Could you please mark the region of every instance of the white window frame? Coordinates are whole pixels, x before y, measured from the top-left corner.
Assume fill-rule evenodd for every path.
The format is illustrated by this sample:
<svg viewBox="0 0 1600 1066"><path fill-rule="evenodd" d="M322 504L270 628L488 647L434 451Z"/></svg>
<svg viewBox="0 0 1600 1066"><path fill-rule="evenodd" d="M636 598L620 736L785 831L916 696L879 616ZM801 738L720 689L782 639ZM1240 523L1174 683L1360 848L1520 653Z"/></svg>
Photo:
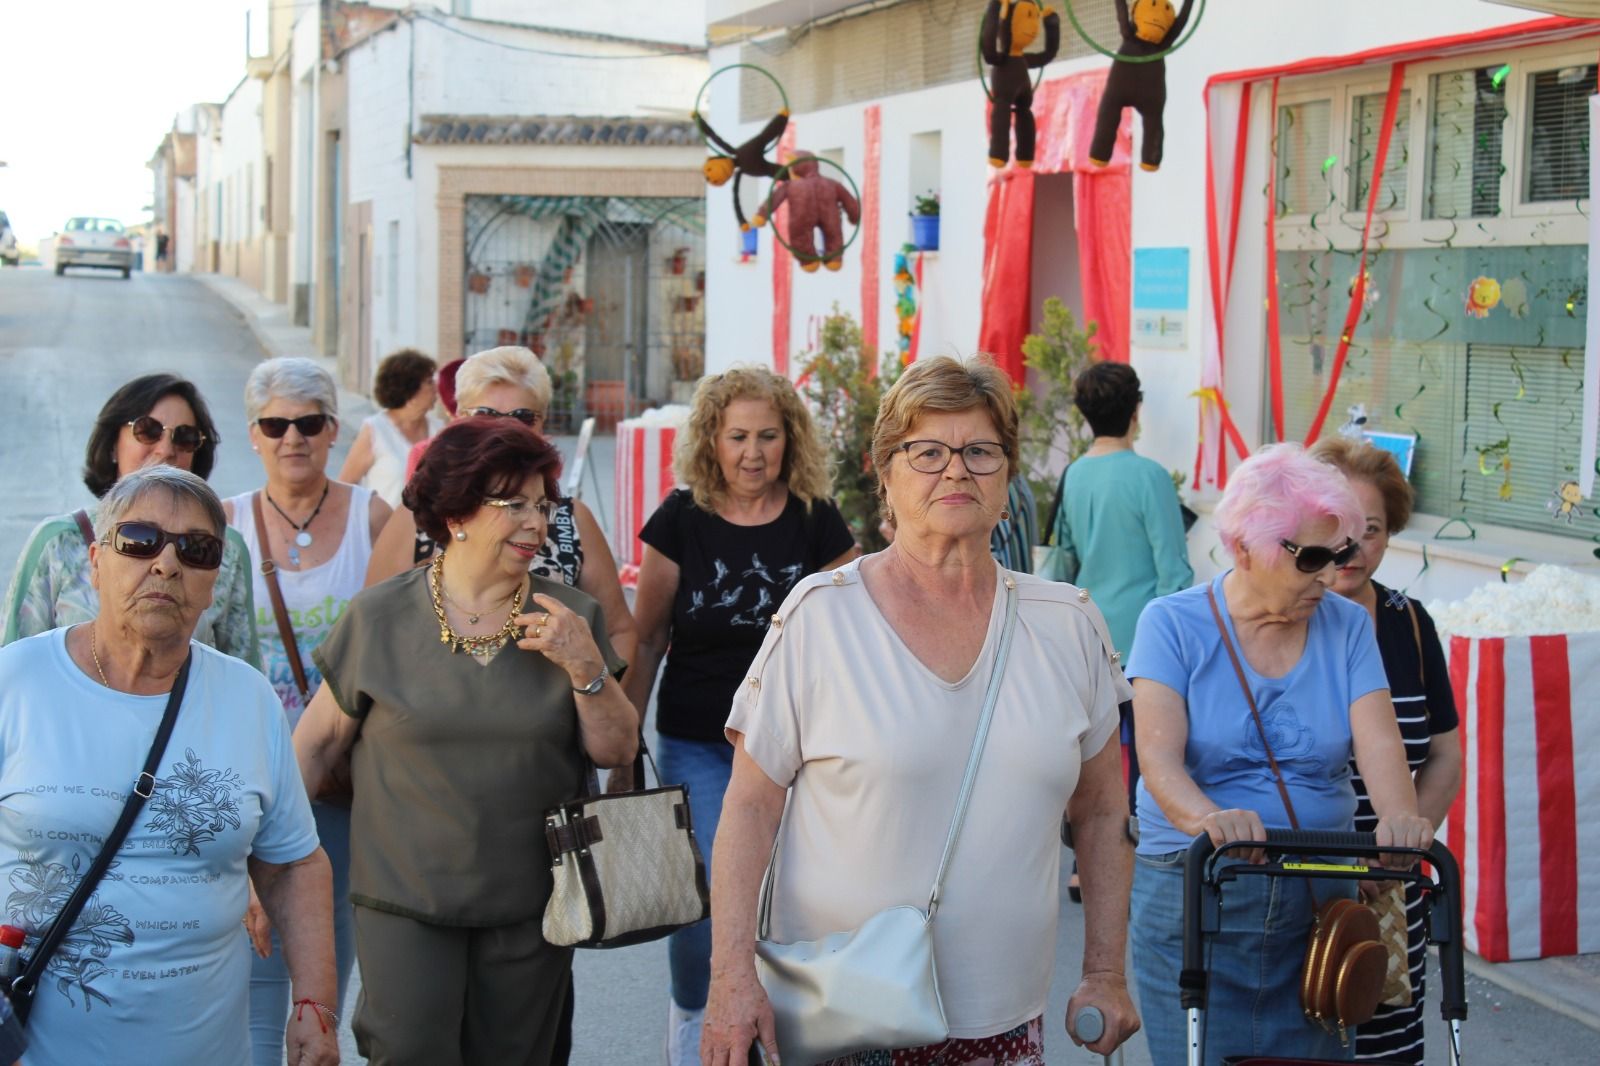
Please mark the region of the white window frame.
<svg viewBox="0 0 1600 1066"><path fill-rule="evenodd" d="M1357 102L1361 97L1372 96L1386 98L1390 80L1385 76L1380 79L1348 82L1343 91L1343 126L1338 144L1341 163L1337 168L1343 176L1340 200L1340 221L1359 232L1365 224L1366 205L1350 206L1350 200L1356 177L1350 153L1355 131L1353 125L1357 115ZM1414 210L1415 197L1421 194L1416 177L1419 138L1415 137L1418 121L1426 121L1426 115L1418 115L1418 94L1409 73L1402 85L1402 93L1410 91L1410 134L1403 145L1399 138L1392 137L1386 166L1399 153L1403 152L1408 158L1406 177L1406 208L1374 211L1374 218L1394 223L1406 222L1421 213Z"/></svg>
<svg viewBox="0 0 1600 1066"><path fill-rule="evenodd" d="M1587 222L1570 200L1523 203L1523 170L1530 152L1532 95L1530 83L1534 75L1574 66L1587 67L1598 63L1596 50L1591 47L1582 51L1570 49L1546 54L1512 63L1516 97L1512 117L1520 121L1514 144L1508 145L1510 158L1505 160L1510 187L1510 199L1502 202L1509 203L1511 216L1518 218L1548 218L1554 216L1566 216L1582 224L1573 228L1583 236L1569 243L1587 243ZM1588 211L1589 200L1585 198L1579 201L1584 212ZM1513 108L1512 93L1508 88L1508 110Z"/></svg>
<svg viewBox="0 0 1600 1066"><path fill-rule="evenodd" d="M1345 103L1344 95L1327 87L1318 86L1287 92L1280 86L1276 107L1271 113L1267 156L1272 173L1268 179L1274 179L1279 166L1278 157L1273 153L1271 139L1278 137L1279 115L1284 108L1303 104L1325 102L1329 104L1329 117L1330 137L1337 137L1344 123ZM1311 213L1290 213L1278 219L1279 234L1283 233L1286 227L1298 227L1310 232ZM1342 205L1347 197L1345 176L1341 167L1335 166L1332 176L1332 189L1336 205ZM1334 143L1325 144L1324 157L1337 154ZM1276 203L1269 205L1269 211L1276 212Z"/></svg>

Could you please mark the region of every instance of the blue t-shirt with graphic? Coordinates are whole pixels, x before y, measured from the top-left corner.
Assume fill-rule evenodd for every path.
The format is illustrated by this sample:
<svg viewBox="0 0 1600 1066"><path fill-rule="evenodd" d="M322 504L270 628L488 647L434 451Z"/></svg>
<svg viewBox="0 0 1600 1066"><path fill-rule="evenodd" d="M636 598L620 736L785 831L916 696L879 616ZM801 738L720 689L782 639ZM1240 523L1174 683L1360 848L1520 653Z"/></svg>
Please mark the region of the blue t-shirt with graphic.
<svg viewBox="0 0 1600 1066"><path fill-rule="evenodd" d="M1362 695L1389 688L1370 618L1361 606L1329 591L1309 619L1305 648L1298 663L1283 677L1267 679L1241 660L1302 829L1349 831L1357 803L1351 781L1352 740L1349 709ZM1170 687L1186 700L1188 725L1184 768L1199 788L1222 809L1254 809L1267 827L1287 828L1289 824L1260 736L1207 602L1207 587L1213 589L1236 651L1240 646L1223 590L1224 573L1209 582L1150 602L1139 618L1128 674L1131 679L1144 678ZM1156 855L1185 849L1192 840L1168 821L1141 779L1137 792L1141 854Z"/></svg>
<svg viewBox="0 0 1600 1066"><path fill-rule="evenodd" d="M28 1026L29 1063L159 1062L244 1066L249 1062L248 1008L250 953L241 920L248 900L247 857L283 864L309 856L319 844L281 705L269 684L253 667L193 642L193 663L182 706L161 762L154 793L139 813L122 849L51 961L38 988ZM63 628L0 648L0 878L4 878L3 922L27 929L29 953L100 851L142 766L168 697L133 696L108 689L84 674L67 653Z"/></svg>

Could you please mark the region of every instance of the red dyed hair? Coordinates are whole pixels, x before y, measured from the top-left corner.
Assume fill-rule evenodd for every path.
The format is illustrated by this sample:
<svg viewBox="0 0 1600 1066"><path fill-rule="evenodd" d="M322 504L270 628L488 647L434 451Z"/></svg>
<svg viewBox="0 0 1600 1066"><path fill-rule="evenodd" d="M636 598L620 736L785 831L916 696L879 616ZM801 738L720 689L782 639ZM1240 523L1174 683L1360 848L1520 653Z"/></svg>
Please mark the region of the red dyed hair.
<svg viewBox="0 0 1600 1066"><path fill-rule="evenodd" d="M560 454L554 446L517 420L502 418L471 418L451 424L433 438L403 491L402 503L413 512L417 526L440 544L449 539L448 521L467 518L483 506L483 499L517 494L530 476L542 474L547 497L559 498Z"/></svg>

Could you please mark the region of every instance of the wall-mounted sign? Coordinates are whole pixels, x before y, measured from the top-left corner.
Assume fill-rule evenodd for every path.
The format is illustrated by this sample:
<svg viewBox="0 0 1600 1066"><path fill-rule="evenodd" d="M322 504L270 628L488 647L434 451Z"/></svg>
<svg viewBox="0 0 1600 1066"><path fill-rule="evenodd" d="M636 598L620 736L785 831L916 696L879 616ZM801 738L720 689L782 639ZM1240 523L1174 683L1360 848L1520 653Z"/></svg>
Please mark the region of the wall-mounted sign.
<svg viewBox="0 0 1600 1066"><path fill-rule="evenodd" d="M1142 248L1134 250L1132 344L1141 347L1180 350L1186 348L1189 292L1189 248Z"/></svg>

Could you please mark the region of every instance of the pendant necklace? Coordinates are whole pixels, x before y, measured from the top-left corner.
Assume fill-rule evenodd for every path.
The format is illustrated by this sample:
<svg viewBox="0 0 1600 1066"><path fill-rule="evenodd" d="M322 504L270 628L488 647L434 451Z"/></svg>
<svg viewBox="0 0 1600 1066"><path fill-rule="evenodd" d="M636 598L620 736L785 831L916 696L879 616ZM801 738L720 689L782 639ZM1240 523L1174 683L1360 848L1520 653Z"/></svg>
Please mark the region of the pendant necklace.
<svg viewBox="0 0 1600 1066"><path fill-rule="evenodd" d="M263 494L267 501L289 526L297 531L292 544L287 551L291 564L298 568L300 564L300 553L298 549L311 546L313 542L313 537L308 528L319 514L328 496L332 483L326 480L321 496L311 514L304 523L296 524L271 497L264 489Z"/></svg>

